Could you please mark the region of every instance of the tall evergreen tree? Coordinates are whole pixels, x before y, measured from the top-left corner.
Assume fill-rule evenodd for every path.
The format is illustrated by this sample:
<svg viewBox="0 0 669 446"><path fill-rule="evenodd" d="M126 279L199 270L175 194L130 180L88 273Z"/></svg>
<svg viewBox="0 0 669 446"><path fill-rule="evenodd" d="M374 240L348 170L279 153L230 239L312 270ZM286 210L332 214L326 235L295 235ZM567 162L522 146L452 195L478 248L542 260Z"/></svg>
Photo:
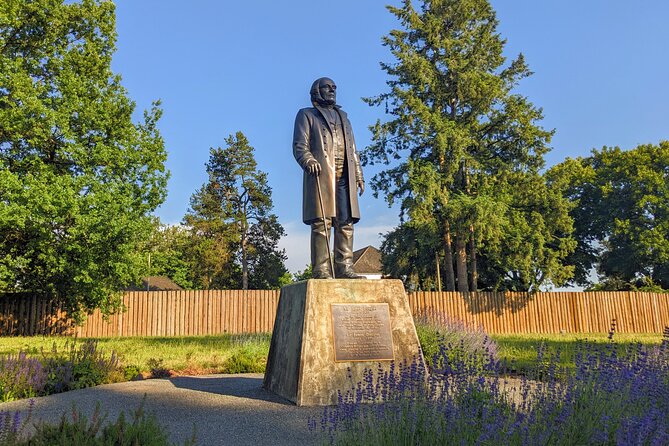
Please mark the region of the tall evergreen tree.
<svg viewBox="0 0 669 446"><path fill-rule="evenodd" d="M111 71L111 62L115 47L115 8L113 2L94 0L76 2L57 0L10 1L0 2L0 290L5 291L27 291L44 293L63 304L73 316L98 308L108 313L120 306L120 290L138 279L143 263L138 247L151 231L150 213L165 199L167 174L163 165L167 155L156 124L162 112L157 104L144 115L143 122L136 124L131 120L135 106L122 86L120 77Z"/></svg>
<svg viewBox="0 0 669 446"><path fill-rule="evenodd" d="M209 172L209 164L206 166L211 179L192 195L190 201L190 207L183 219L183 223L189 232L189 242L184 251L187 262L191 267L193 273L195 289L220 289L237 288L238 267L234 262L235 256L236 232L234 227L228 220L220 201L220 187ZM212 149L211 164L214 149Z"/></svg>
<svg viewBox="0 0 669 446"><path fill-rule="evenodd" d="M561 260L573 244L569 236L570 221L561 202L549 212L560 213L560 228L550 227L540 207L526 207L518 186L542 187L540 172L552 133L537 125L543 114L524 97L511 92L519 81L531 74L521 54L507 66L502 53L505 42L496 31L498 23L494 11L487 0L425 0L417 10L411 0L405 0L401 7L387 7L400 23L402 28L393 30L382 40L395 58L395 63L381 63L382 68L389 76L387 92L365 100L372 106L384 106L391 119L372 125L373 143L362 152L363 163L382 163L389 166L373 178L371 184L376 193L382 192L390 204L400 201L401 216L424 228L436 219L441 246L431 246L432 251L443 251L446 289L464 291L479 289L480 258L483 254L488 263L506 268L513 266L499 249L489 249L503 246L515 224L521 223L530 232L519 235L518 247L532 248L530 264L504 273L516 273L525 288L535 287L545 282L561 283L570 273L569 268L561 267ZM535 274L542 262L553 265L543 274Z"/></svg>
<svg viewBox="0 0 669 446"><path fill-rule="evenodd" d="M235 257L233 262L225 264L225 256L221 257L217 269L219 278L224 268L228 273L238 271L240 280L236 281L236 273L230 276L231 285L236 282L245 290L250 286L261 288L278 286L279 280L287 271L284 265L285 253L278 249L278 241L285 233L272 211L271 189L267 183L267 174L258 170L254 155L254 149L241 131L225 139L227 147L211 149L209 162L205 165L210 180L191 198L191 209L184 219L184 223L195 229L197 235L205 235L204 240L211 240L210 249L218 250L219 254L226 250ZM214 271L204 287L211 287L214 283L213 278L217 275ZM197 229L207 227L208 231ZM216 254L211 258L215 263Z"/></svg>

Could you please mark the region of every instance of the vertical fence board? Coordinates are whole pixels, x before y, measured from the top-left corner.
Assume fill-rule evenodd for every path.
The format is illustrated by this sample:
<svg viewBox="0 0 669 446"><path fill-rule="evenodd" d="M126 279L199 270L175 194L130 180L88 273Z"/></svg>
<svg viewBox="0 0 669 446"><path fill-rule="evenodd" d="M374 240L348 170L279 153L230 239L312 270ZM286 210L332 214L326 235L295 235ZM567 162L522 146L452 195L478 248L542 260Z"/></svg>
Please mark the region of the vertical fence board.
<svg viewBox="0 0 669 446"><path fill-rule="evenodd" d="M206 298L206 319L205 317L206 325L203 332L207 333L211 333L213 325L213 290L208 290Z"/></svg>
<svg viewBox="0 0 669 446"><path fill-rule="evenodd" d="M230 296L230 292L227 290L223 290L223 307L224 309L223 320L222 333L231 332L230 325L230 313L231 307Z"/></svg>
<svg viewBox="0 0 669 446"><path fill-rule="evenodd" d="M164 311L163 292L156 290L154 299L157 309L155 314L156 316L156 327L155 336L162 336L164 332L164 317L165 313Z"/></svg>
<svg viewBox="0 0 669 446"><path fill-rule="evenodd" d="M542 315L540 309L540 303L543 299L544 293L536 293L528 303L530 324L530 330L533 334L541 331L542 324L541 321Z"/></svg>
<svg viewBox="0 0 669 446"><path fill-rule="evenodd" d="M252 290L250 297L250 301L248 305L249 313L249 330L251 333L255 333L257 329L256 320L256 308L258 295L258 291Z"/></svg>
<svg viewBox="0 0 669 446"><path fill-rule="evenodd" d="M224 289L221 293L221 333L229 332L228 324L229 318L229 312L228 291Z"/></svg>
<svg viewBox="0 0 669 446"><path fill-rule="evenodd" d="M276 317L276 311L277 311L280 294L280 292L276 291L273 296L272 303L271 301L270 316L270 325L273 329Z"/></svg>
<svg viewBox="0 0 669 446"><path fill-rule="evenodd" d="M160 296L162 307L161 316L162 314L162 325L161 336L167 336L169 333L169 298L168 300L169 295L167 291L161 291L161 296Z"/></svg>
<svg viewBox="0 0 669 446"><path fill-rule="evenodd" d="M220 333L220 290L216 290L212 292L212 325L210 329L210 334L215 334Z"/></svg>
<svg viewBox="0 0 669 446"><path fill-rule="evenodd" d="M133 300L132 298L133 305L136 309L133 309L134 314L133 321L132 336L141 336L143 333L141 321L142 321L141 316L142 318L141 309L141 300L140 295L132 291Z"/></svg>
<svg viewBox="0 0 669 446"><path fill-rule="evenodd" d="M261 322L261 332L271 332L273 328L269 328L270 323L269 322L270 305L271 297L272 293L273 295L274 290L267 290L263 292L261 306L262 311L260 316Z"/></svg>
<svg viewBox="0 0 669 446"><path fill-rule="evenodd" d="M166 292L165 300L166 310L165 309L166 315L166 325L165 336L174 336L174 293Z"/></svg>
<svg viewBox="0 0 669 446"><path fill-rule="evenodd" d="M199 334L202 335L206 334L206 329L207 325L209 296L209 290L204 290L201 297L199 306L200 310L199 325Z"/></svg>

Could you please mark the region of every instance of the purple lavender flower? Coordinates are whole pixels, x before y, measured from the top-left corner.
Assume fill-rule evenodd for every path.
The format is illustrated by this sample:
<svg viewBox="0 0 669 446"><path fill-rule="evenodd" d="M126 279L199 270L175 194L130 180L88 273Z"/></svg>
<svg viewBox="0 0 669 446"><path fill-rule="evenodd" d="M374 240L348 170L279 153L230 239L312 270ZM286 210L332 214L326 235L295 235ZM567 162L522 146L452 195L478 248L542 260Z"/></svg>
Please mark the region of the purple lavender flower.
<svg viewBox="0 0 669 446"><path fill-rule="evenodd" d="M504 390L508 385L501 386L499 362L493 358L482 363L462 352L462 342L440 345L429 374L418 362L391 364L387 371L378 366L373 375L369 369L361 383L352 388L335 408L325 410L321 429L333 444L346 443L394 444L411 439L412 444L499 444L538 445L568 442L572 444L669 444L669 356L668 341L658 348L650 350L638 344L623 351L611 343L604 346L583 342L577 345L575 370L569 372L559 367L560 361L559 353L549 355L544 345L539 347L536 369L530 374L540 380L521 378L512 397Z"/></svg>

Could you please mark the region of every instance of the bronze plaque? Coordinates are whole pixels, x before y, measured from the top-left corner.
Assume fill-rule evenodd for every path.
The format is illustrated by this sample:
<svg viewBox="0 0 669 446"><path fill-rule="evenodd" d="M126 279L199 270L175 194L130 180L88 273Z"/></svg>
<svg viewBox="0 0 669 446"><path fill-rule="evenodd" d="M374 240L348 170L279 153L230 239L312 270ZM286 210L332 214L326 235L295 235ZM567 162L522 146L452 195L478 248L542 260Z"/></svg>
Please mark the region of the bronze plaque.
<svg viewBox="0 0 669 446"><path fill-rule="evenodd" d="M333 337L336 362L394 360L393 345L390 321L389 305L384 303L345 304L331 304L331 315L333 330Z"/></svg>

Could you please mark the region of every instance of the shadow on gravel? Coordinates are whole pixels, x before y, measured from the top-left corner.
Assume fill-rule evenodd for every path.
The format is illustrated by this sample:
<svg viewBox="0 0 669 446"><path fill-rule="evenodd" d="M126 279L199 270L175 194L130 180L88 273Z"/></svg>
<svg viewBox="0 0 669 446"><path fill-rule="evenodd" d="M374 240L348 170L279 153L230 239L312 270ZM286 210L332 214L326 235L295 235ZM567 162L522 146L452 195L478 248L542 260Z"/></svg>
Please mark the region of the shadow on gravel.
<svg viewBox="0 0 669 446"><path fill-rule="evenodd" d="M263 377L250 377L246 376L232 377L228 375L224 377L203 377L191 376L170 378L169 380L175 387L185 389L223 395L259 400L293 406L293 403L262 388Z"/></svg>

